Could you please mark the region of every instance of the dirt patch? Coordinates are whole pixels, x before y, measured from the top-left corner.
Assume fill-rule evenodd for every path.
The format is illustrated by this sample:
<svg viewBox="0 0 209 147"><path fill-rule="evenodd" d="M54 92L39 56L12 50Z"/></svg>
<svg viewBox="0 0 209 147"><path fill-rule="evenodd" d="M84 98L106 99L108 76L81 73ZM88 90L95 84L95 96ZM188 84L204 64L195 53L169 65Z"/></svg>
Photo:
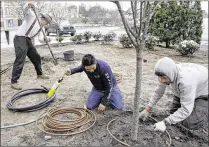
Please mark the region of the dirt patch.
<svg viewBox="0 0 209 147"><path fill-rule="evenodd" d="M123 94L124 98L125 110L132 110L135 88L135 72L136 68L135 51L134 49L121 49L121 47L117 45L99 45L99 43L88 43L90 44L59 46L61 47L52 46L52 50L58 60L58 65L54 65L49 51L46 45L36 48L42 57L43 72L49 75L51 79L47 80L37 79L34 67L30 61L26 62L19 82L23 85L24 89L33 88L37 88L42 85L49 88L58 80L65 70L65 67L68 65L73 68L81 64L82 55L89 53L94 54L97 58L105 61L109 63L114 73L117 73L120 80L119 86ZM52 136L52 139L45 141L44 137L46 134L39 131L34 123L30 125L1 130L1 145L4 146L20 145L39 146L81 146L123 146L113 139L106 130L107 123L114 118L118 119L110 125L111 131L117 138L125 141L131 145L146 146L166 146L165 142L169 138L163 133L160 139L158 136L160 134L155 134L151 131L145 129L155 122L149 121L147 125L143 122L139 122L143 127L139 127L139 140L133 143L130 139L131 114L120 111L108 110L102 113L95 110L94 112L97 118L97 122L91 129L84 133L73 136ZM17 91L10 88L11 73L13 69L11 69L1 76L1 126L11 124L26 122L37 118L39 114L51 107L59 106L78 107L83 107L91 90L92 86L86 75L84 73L80 73L67 77L66 76L58 89L57 89L55 101L49 105L49 107L34 112L24 113L12 112L7 109L7 103ZM198 63L208 67L208 54L201 52L196 53L193 57L182 57L176 52L170 49L165 49L157 47L155 51L144 51L143 58L147 60L147 62L143 62L143 67L142 94L140 102L142 107L147 104L158 82L158 80L153 73L154 66L159 59L165 56L170 57L177 63L186 62ZM208 146L208 131L209 130L191 133L187 133L175 126L168 127L168 129L172 138L172 146ZM166 116L166 113L172 100L172 96L168 90L166 93L154 108L155 112L153 116L159 120L163 120ZM14 49L4 49L1 53L1 64L5 68L14 62ZM20 105L23 105L36 103L44 99L44 96L33 95L27 99L27 101L21 100ZM67 50L74 50L75 56L75 61L64 61L63 52Z"/></svg>
<svg viewBox="0 0 209 147"><path fill-rule="evenodd" d="M151 127L155 122L154 120L150 119L149 118L146 122L140 121L139 124L138 137L137 141L132 141L130 137L131 134L132 114L131 112L117 111L112 110L102 113L103 117L99 117L96 124L95 125L92 129L77 136L75 136L74 140L72 145L91 146L125 146L120 143L112 138L109 134L106 128L109 121L113 120L111 119L116 119L116 121L112 122L110 125L110 132L118 139L132 146L167 146L169 142L169 138L167 134L165 133L153 132L152 128ZM201 131L195 134L196 133L189 133L185 131L183 131L179 128L175 126L169 126L167 130L171 136L172 142L171 146L196 146L194 145L201 146L207 146L208 142L208 137ZM154 117L155 119L160 120L162 116L157 116L159 117ZM80 138L84 138L81 141ZM93 141L88 141L91 140Z"/></svg>

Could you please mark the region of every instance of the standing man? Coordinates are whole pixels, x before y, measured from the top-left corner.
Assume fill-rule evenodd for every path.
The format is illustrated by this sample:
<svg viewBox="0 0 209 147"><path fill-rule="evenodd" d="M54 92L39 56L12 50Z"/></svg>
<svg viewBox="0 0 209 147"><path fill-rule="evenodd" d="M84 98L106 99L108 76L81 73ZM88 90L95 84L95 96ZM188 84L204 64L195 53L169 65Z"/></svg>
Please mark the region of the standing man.
<svg viewBox="0 0 209 147"><path fill-rule="evenodd" d="M16 58L14 62L12 74L11 83L11 87L15 89L20 90L22 89L21 85L18 83L18 79L19 79L22 72L26 56L28 56L28 57L33 64L35 68L37 74L37 78L47 79L50 78L46 75L43 75L41 65L41 58L39 54L34 46L30 40L38 34L40 35L41 28L32 9L36 9L35 8L33 3L27 3L24 7L24 11L25 19L23 23L18 30L14 38L14 43ZM49 24L52 20L52 18L47 14L41 14L41 16L39 19L41 23L42 26L45 25ZM39 40L42 41L43 39L41 40L39 35Z"/></svg>
<svg viewBox="0 0 209 147"><path fill-rule="evenodd" d="M172 106L170 110L170 116L159 122L155 124L155 130L164 132L166 130L166 126L169 125L179 123L189 130L196 130L200 128L205 124L208 123L208 69L201 65L191 63L177 64L170 58L164 57L158 61L155 67L155 74L158 78L160 83L156 89L154 95L150 100L148 105L145 110L141 112L139 118L145 120L149 114L149 113L152 108L164 94L166 87L170 88L174 95Z"/></svg>
<svg viewBox="0 0 209 147"><path fill-rule="evenodd" d="M66 72L67 75L71 75L79 72L83 72L84 71L87 75L93 86L92 90L89 96L88 97L86 105L89 110L93 109L97 107L98 105L98 110L103 111L105 110L105 106L109 101L112 108L121 109L124 107L122 94L117 84L117 82L115 78L109 65L105 62L101 60L95 59L94 55L89 54L85 54L82 60L82 65L76 68L70 69L69 68Z"/></svg>

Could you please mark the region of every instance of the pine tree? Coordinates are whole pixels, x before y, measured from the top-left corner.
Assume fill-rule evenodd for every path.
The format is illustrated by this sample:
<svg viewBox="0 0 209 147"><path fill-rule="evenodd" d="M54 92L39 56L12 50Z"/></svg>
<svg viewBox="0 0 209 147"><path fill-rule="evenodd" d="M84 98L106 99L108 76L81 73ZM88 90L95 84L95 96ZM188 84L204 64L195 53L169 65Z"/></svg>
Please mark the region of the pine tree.
<svg viewBox="0 0 209 147"><path fill-rule="evenodd" d="M177 12L177 6L178 8L177 2L173 1L169 1L171 2L165 2L161 3L161 8L158 9L153 18L151 21L152 22L150 27L153 28L149 31L151 31L152 35L157 36L159 37L160 41L160 42L164 42L166 43L166 47L169 47L170 45L171 40L172 40L178 36L178 34L175 29L175 18L174 18Z"/></svg>
<svg viewBox="0 0 209 147"><path fill-rule="evenodd" d="M199 1L194 2L190 1L182 1L178 2L174 1L169 1L171 2L165 2L161 3L161 8L158 8L150 23L150 27L149 31L152 35L157 36L159 37L160 41L161 42L165 42L167 48L168 47L169 47L172 42L173 45L185 40L193 40L197 42L198 43L200 43L201 39L202 32L203 12L201 9L201 5Z"/></svg>

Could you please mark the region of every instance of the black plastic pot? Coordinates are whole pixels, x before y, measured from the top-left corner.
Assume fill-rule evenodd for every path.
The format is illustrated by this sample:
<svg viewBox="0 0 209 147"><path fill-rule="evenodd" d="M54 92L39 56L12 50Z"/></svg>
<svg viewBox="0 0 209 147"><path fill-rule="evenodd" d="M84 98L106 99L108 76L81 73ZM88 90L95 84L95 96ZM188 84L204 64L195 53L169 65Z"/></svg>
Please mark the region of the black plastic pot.
<svg viewBox="0 0 209 147"><path fill-rule="evenodd" d="M64 60L67 61L73 61L74 59L74 51L72 50L68 50L70 51L66 51L62 54L64 54Z"/></svg>

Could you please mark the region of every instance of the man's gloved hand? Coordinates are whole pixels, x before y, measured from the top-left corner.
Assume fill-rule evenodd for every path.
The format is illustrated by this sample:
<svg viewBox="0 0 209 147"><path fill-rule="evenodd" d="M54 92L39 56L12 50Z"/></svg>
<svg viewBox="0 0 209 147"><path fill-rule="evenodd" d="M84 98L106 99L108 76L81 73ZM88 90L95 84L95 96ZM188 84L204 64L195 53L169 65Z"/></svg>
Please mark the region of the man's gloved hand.
<svg viewBox="0 0 209 147"><path fill-rule="evenodd" d="M65 74L68 76L71 75L71 71L68 65L65 70Z"/></svg>
<svg viewBox="0 0 209 147"><path fill-rule="evenodd" d="M161 121L154 124L154 131L159 131L164 132L166 130L166 126L164 121Z"/></svg>
<svg viewBox="0 0 209 147"><path fill-rule="evenodd" d="M143 110L139 115L139 119L142 119L144 122L146 120L149 114L150 110L150 108L147 108Z"/></svg>
<svg viewBox="0 0 209 147"><path fill-rule="evenodd" d="M28 2L28 6L34 10L35 10L35 4L34 6L33 2Z"/></svg>
<svg viewBox="0 0 209 147"><path fill-rule="evenodd" d="M98 109L100 111L104 111L105 110L105 106L103 104L99 104Z"/></svg>

